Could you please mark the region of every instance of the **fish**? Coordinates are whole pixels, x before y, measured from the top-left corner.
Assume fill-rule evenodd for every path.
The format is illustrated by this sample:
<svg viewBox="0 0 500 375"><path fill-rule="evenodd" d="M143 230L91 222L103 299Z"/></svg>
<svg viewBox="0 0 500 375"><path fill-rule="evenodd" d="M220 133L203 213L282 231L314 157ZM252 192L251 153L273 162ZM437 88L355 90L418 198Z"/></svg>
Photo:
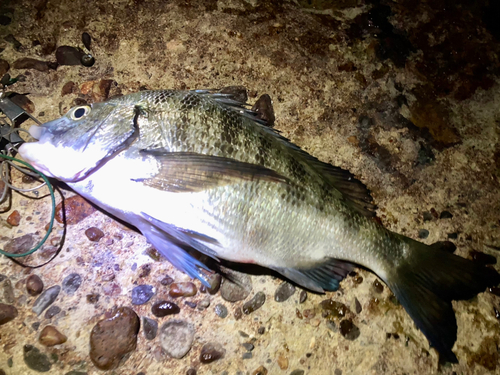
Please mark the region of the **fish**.
<svg viewBox="0 0 500 375"><path fill-rule="evenodd" d="M176 267L208 286L206 262L201 262L193 251L214 260L261 265L274 271L298 285L318 293L338 290L340 281L358 265L369 269L385 282L421 331L445 361L459 362L452 349L457 337L457 323L451 301L469 299L500 282L500 276L496 270L453 254L448 241L427 245L387 229L376 220L376 208L366 186L347 171L316 159L282 136L232 95L212 90L154 90L139 92L88 105L74 107L61 117L29 131L39 140L22 144L19 150L21 156L45 175L63 181L79 194L116 217L136 227L158 251Z"/></svg>

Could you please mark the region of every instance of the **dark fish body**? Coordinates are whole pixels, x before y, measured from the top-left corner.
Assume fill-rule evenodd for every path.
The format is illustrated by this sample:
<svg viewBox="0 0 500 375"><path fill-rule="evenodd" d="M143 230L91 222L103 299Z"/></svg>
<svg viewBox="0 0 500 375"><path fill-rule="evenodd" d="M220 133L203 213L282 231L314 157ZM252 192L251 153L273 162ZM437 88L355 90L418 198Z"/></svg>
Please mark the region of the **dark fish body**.
<svg viewBox="0 0 500 375"><path fill-rule="evenodd" d="M450 300L469 298L500 281L500 277L495 271L444 251L441 244L428 246L385 229L373 220L374 210L368 190L348 172L321 162L301 150L273 131L229 95L204 91L144 91L93 105L73 108L63 117L43 125L38 142L22 145L20 154L44 173L67 182L77 192L116 216L136 226L160 252L179 268L206 283L201 268L206 267L183 249L190 248L216 259L258 264L272 269L301 285L315 291L336 290L341 279L357 264L368 267L387 283L431 343L448 361L457 361L451 350L456 339L456 322Z"/></svg>

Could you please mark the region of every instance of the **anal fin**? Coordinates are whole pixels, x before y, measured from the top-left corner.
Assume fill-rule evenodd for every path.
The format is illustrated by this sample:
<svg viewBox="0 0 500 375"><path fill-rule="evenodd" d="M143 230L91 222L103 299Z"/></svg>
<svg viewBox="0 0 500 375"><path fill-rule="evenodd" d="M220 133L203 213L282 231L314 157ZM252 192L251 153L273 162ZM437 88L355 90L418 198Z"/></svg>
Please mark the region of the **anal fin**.
<svg viewBox="0 0 500 375"><path fill-rule="evenodd" d="M284 268L274 267L273 269L292 281L306 288L316 292L322 293L325 291L334 291L338 290L340 281L344 279L347 274L354 269L355 265L345 261L329 258L314 267L302 269L296 268Z"/></svg>

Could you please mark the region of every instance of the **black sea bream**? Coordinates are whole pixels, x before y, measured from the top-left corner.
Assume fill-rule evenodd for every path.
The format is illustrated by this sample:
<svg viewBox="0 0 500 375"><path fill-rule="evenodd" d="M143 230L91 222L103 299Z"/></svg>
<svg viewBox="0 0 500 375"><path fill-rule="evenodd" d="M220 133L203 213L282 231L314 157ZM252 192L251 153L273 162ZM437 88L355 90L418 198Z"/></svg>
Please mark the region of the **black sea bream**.
<svg viewBox="0 0 500 375"><path fill-rule="evenodd" d="M36 129L38 142L22 144L20 151L22 157L48 176L64 181L78 193L117 217L135 226L176 267L206 283L202 269L204 265L184 250L194 249L212 258L260 265L274 270L300 285L313 291L336 290L340 281L357 264L370 269L385 281L431 344L449 361L458 361L452 350L458 329L450 300L469 299L500 281L497 271L444 251L442 244L426 245L387 230L373 220L374 209L367 189L348 172L317 160L280 136L230 95L201 91L144 91L88 106L73 107L67 114Z"/></svg>

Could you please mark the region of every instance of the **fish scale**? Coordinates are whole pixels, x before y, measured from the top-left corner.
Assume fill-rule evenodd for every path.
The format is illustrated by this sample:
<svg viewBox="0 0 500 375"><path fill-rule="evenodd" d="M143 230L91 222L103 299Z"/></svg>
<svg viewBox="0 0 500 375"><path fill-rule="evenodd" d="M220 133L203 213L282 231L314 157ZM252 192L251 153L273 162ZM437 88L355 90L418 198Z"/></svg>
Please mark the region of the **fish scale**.
<svg viewBox="0 0 500 375"><path fill-rule="evenodd" d="M18 149L23 158L48 175L64 181L78 193L117 217L137 227L150 243L174 265L209 286L202 269L207 267L184 250L195 250L215 259L257 264L272 269L301 286L317 292L337 289L340 282L356 264L372 270L389 286L418 327L446 361L458 362L452 349L457 336L457 326L451 300L468 299L500 282L497 271L447 252L449 244L437 243L429 246L388 230L374 220L375 208L367 188L349 172L319 161L279 135L232 96L208 90L194 91L141 91L107 101L73 108L65 116L42 125L36 132L40 137L38 142L24 144Z"/></svg>

